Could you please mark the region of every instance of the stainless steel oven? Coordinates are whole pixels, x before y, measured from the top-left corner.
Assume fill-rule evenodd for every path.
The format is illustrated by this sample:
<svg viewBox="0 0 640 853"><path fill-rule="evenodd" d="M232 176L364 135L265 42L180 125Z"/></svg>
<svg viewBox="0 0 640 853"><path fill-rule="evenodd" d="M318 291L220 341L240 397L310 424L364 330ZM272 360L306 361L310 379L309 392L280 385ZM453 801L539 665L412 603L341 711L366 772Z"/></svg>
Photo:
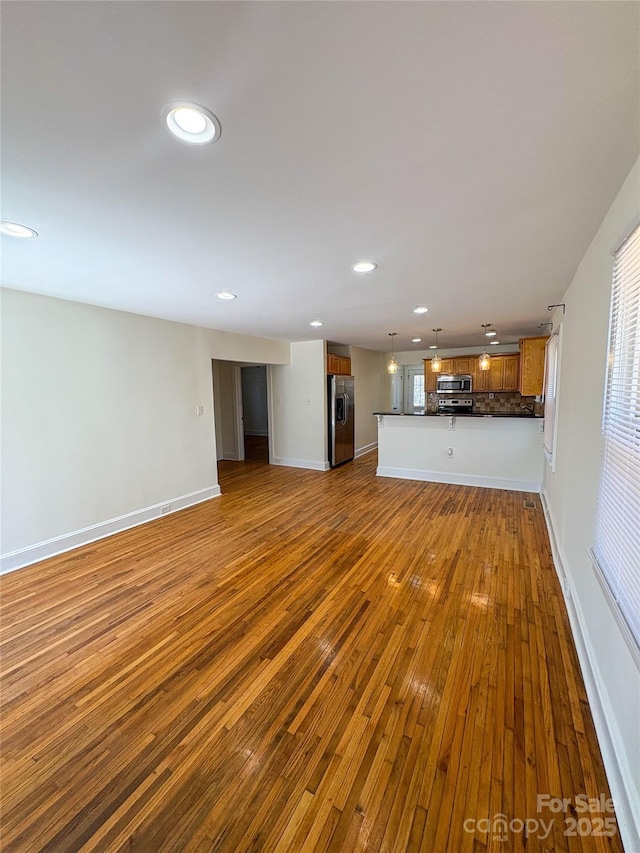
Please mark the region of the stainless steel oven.
<svg viewBox="0 0 640 853"><path fill-rule="evenodd" d="M437 393L465 394L472 392L472 375L460 375L442 374L437 377Z"/></svg>

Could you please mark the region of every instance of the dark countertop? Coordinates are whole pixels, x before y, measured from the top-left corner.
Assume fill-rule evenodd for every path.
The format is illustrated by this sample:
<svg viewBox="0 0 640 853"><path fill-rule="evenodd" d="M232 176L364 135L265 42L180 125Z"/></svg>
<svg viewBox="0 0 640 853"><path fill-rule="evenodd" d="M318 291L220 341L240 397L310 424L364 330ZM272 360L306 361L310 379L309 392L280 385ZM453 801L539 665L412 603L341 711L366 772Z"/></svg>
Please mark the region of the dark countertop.
<svg viewBox="0 0 640 853"><path fill-rule="evenodd" d="M412 413L394 412L387 411L383 412L374 412L373 415L377 416L381 415L386 416L417 417L455 417L478 418L506 418L529 419L542 419L543 416L526 413L519 414L509 413L444 413L432 412L424 413L416 412Z"/></svg>

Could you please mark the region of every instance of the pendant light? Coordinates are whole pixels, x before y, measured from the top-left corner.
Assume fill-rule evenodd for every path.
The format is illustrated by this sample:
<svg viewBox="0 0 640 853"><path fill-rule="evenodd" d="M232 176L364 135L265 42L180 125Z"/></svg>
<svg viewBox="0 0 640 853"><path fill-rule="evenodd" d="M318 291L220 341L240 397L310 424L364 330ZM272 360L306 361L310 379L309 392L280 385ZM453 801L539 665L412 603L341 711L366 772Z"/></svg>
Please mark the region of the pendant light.
<svg viewBox="0 0 640 853"><path fill-rule="evenodd" d="M483 371L488 371L490 368L491 356L486 352L486 345L483 352L480 356L478 363L479 369ZM485 337L487 329L493 324L489 323L485 323L481 325L485 332Z"/></svg>
<svg viewBox="0 0 640 853"><path fill-rule="evenodd" d="M435 333L435 352L434 356L431 361L431 371L435 373L441 372L442 368L442 360L438 352L437 346L438 342L438 333L443 329L439 328L434 328L433 330Z"/></svg>
<svg viewBox="0 0 640 853"><path fill-rule="evenodd" d="M397 373L398 369L398 364L395 358L394 353L394 338L397 334L396 332L388 333L391 338L392 346L392 351L391 356L387 363L387 370L388 374L393 375Z"/></svg>

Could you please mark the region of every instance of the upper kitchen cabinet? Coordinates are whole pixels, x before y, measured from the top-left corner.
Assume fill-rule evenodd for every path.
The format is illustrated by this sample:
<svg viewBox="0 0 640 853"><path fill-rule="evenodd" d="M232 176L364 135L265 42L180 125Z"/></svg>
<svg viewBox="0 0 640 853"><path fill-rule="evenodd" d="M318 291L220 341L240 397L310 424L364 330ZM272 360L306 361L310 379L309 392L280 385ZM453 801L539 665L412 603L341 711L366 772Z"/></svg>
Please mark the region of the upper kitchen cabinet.
<svg viewBox="0 0 640 853"><path fill-rule="evenodd" d="M327 355L327 374L332 375L336 374L340 374L340 356L329 353Z"/></svg>
<svg viewBox="0 0 640 853"><path fill-rule="evenodd" d="M519 365L519 356L517 353L494 356L491 357L491 366L489 372L489 391L518 391Z"/></svg>
<svg viewBox="0 0 640 853"><path fill-rule="evenodd" d="M472 376L474 392L495 391L517 391L519 378L519 353L491 356L489 371L481 371L478 365L479 355L454 358L442 359L442 370L438 375L432 372L430 359L424 359L425 379L425 388L427 392L435 391L437 386L437 376L448 374Z"/></svg>
<svg viewBox="0 0 640 853"><path fill-rule="evenodd" d="M431 369L431 359L424 359L425 387L425 392L432 392L436 391L436 379L439 374L434 373Z"/></svg>
<svg viewBox="0 0 640 853"><path fill-rule="evenodd" d="M512 354L492 355L490 361L490 368L486 371L481 371L476 361L473 390L479 392L483 391L496 392L518 390L519 367L519 354Z"/></svg>
<svg viewBox="0 0 640 853"><path fill-rule="evenodd" d="M474 357L459 357L454 359L454 368L452 372L457 375L473 375L475 362L478 360Z"/></svg>
<svg viewBox="0 0 640 853"><path fill-rule="evenodd" d="M327 353L327 375L351 375L351 358L330 353Z"/></svg>
<svg viewBox="0 0 640 853"><path fill-rule="evenodd" d="M436 391L437 384L437 377L441 375L456 375L460 373L471 373L468 369L461 370L460 365L466 368L473 360L466 358L462 359L444 358L442 362L441 372L435 374L431 369L431 359L424 359L425 383L425 388L426 392Z"/></svg>
<svg viewBox="0 0 640 853"><path fill-rule="evenodd" d="M519 391L522 396L541 396L543 392L545 357L545 346L549 336L535 337L520 339L519 343L520 347Z"/></svg>

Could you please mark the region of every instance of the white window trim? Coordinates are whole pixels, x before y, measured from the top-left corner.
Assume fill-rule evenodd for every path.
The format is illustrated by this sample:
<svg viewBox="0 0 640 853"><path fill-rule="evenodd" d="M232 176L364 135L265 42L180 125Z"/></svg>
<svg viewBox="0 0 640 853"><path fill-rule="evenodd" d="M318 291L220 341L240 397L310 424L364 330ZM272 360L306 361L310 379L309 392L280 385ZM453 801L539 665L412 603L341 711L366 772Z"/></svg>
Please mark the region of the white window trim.
<svg viewBox="0 0 640 853"><path fill-rule="evenodd" d="M554 405L553 426L551 440L551 451L544 447L545 457L553 474L556 468L557 448L557 440L558 432L560 395L562 346L563 324L560 323L558 330L552 333L549 339L556 338L555 377L554 386L555 390L554 401ZM545 397L545 415L546 413L547 366L545 363L545 383L544 387ZM544 425L547 426L547 419ZM549 342L546 343L548 348Z"/></svg>
<svg viewBox="0 0 640 853"><path fill-rule="evenodd" d="M637 564L632 559L640 541L636 535L640 513L640 466L635 452L637 431L638 377L630 366L636 365L640 335L640 307L635 304L636 295L640 296L640 217L637 217L613 250L614 260L612 278L606 379L603 407L602 429L604 454L601 469L593 549L589 550L595 573L627 645L640 669L640 622L633 618L635 599L640 591L640 553ZM613 347L622 361L613 361ZM628 258L623 251L629 240ZM606 560L606 566L598 556Z"/></svg>
<svg viewBox="0 0 640 853"><path fill-rule="evenodd" d="M614 592L611 588L607 579L592 549L588 549L588 553L591 559L594 573L603 591L605 598L616 621L619 627L624 640L638 668L640 669L640 646L629 626L625 617L620 608Z"/></svg>

